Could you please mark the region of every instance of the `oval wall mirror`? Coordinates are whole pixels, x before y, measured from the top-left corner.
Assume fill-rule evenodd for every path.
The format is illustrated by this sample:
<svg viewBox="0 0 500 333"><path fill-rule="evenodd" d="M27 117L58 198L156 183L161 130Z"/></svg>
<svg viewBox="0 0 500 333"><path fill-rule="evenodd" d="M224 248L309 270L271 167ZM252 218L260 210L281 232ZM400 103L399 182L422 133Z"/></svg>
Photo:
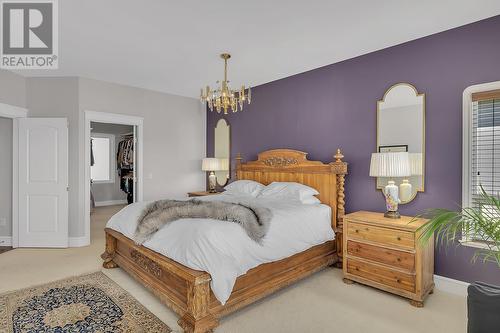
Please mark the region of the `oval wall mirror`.
<svg viewBox="0 0 500 333"><path fill-rule="evenodd" d="M399 196L402 204L410 202L416 197L417 193L424 191L425 167L425 94L419 94L416 88L410 84L406 83L400 83L393 86L387 90L382 100L378 101L377 106L377 152L385 153L398 152L408 152L410 163L410 175L405 177L392 178L399 187ZM383 189L387 184L390 179L383 177L378 177L376 183L377 189Z"/></svg>
<svg viewBox="0 0 500 333"><path fill-rule="evenodd" d="M225 119L219 119L214 130L214 157L219 159L219 170L215 172L217 184L222 187L226 185L230 177L230 126Z"/></svg>

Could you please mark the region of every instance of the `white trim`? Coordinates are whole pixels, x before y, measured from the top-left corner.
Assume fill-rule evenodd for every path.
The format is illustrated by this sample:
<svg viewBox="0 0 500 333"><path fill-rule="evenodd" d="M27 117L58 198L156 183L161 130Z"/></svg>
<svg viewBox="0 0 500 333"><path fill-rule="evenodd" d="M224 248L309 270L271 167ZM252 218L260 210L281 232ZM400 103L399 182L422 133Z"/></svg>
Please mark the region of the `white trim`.
<svg viewBox="0 0 500 333"><path fill-rule="evenodd" d="M19 245L19 208L18 199L19 187L19 174L18 170L19 166L19 148L18 144L19 138L19 121L16 117L13 120L13 159L12 163L13 167L12 196L12 246L16 249Z"/></svg>
<svg viewBox="0 0 500 333"><path fill-rule="evenodd" d="M12 237L10 236L0 236L0 247L7 247L12 246Z"/></svg>
<svg viewBox="0 0 500 333"><path fill-rule="evenodd" d="M79 114L80 129L79 133L79 146L80 156L79 163L81 167L79 173L80 184L83 184L79 194L80 198L79 203L79 224L84 226L85 245L90 244L90 152L90 124L92 121L97 122L137 126L137 166L136 170L137 180L137 201L143 201L143 117L132 116L113 113L101 112L86 110Z"/></svg>
<svg viewBox="0 0 500 333"><path fill-rule="evenodd" d="M463 120L462 143L462 207L471 207L471 195L469 190L471 187L471 167L472 137L472 94L478 92L494 90L500 89L500 81L493 82L485 83L470 86L465 89L463 93ZM480 247L485 247L485 245L477 245L481 242L472 242L465 239L461 239L460 242L463 246Z"/></svg>
<svg viewBox="0 0 500 333"><path fill-rule="evenodd" d="M81 247L88 246L86 235L82 237L69 237L68 239L69 243L69 247Z"/></svg>
<svg viewBox="0 0 500 333"><path fill-rule="evenodd" d="M13 167L12 182L12 227L13 237L8 237L10 245L8 246L18 247L18 208L18 138L18 118L26 118L28 114L28 109L4 103L0 103L0 117L10 118L13 119L13 155L12 163Z"/></svg>
<svg viewBox="0 0 500 333"><path fill-rule="evenodd" d="M105 138L109 139L109 168L108 172L109 180L101 180L97 181L92 179L93 184L106 184L115 183L116 173L116 154L115 135L106 133L97 133L91 132L91 137L100 138Z"/></svg>
<svg viewBox="0 0 500 333"><path fill-rule="evenodd" d="M97 207L107 206L118 205L126 204L128 203L127 200L109 200L107 201L101 201L97 202L96 200L95 205Z"/></svg>
<svg viewBox="0 0 500 333"><path fill-rule="evenodd" d="M476 248L491 250L496 251L500 251L498 247L496 246L489 245L484 242L477 241L473 241L462 238L459 241L462 245L471 247Z"/></svg>
<svg viewBox="0 0 500 333"><path fill-rule="evenodd" d="M12 105L1 103L0 104L0 117L13 118L23 118L27 117L28 111L27 109L20 107Z"/></svg>
<svg viewBox="0 0 500 333"><path fill-rule="evenodd" d="M143 117L134 116L126 115L116 113L100 112L96 111L84 110L85 118L91 121L98 122L115 124L130 125L136 125L138 126L143 124Z"/></svg>
<svg viewBox="0 0 500 333"><path fill-rule="evenodd" d="M435 288L442 291L460 296L467 297L467 290L469 283L462 281L453 279L438 275L434 275Z"/></svg>

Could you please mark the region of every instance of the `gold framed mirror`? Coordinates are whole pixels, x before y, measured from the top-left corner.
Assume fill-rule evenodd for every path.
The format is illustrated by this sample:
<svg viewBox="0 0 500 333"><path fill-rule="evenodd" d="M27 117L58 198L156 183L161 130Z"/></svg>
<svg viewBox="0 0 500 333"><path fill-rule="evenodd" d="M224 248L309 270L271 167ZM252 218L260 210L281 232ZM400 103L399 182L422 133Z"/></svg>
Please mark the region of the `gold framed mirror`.
<svg viewBox="0 0 500 333"><path fill-rule="evenodd" d="M399 198L402 204L408 203L414 199L418 192L424 192L425 174L425 94L421 93L412 85L408 83L399 83L390 87L385 93L382 99L377 102L377 141L376 152L381 153L404 152L408 152L410 167L410 175L406 177L398 177L392 179L399 188ZM385 187L390 179L383 177L378 177L376 181L376 187L381 190Z"/></svg>
<svg viewBox="0 0 500 333"><path fill-rule="evenodd" d="M219 159L219 170L215 171L216 181L219 186L223 187L228 183L230 176L230 145L231 135L230 126L227 121L223 118L218 120L216 125L214 129L214 157Z"/></svg>

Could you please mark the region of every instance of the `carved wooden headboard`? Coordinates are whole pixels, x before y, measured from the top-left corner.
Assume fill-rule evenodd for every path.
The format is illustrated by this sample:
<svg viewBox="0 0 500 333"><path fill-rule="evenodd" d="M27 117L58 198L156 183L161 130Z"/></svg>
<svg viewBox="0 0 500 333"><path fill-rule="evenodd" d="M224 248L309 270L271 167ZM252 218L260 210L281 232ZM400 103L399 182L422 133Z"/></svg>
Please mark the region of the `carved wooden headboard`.
<svg viewBox="0 0 500 333"><path fill-rule="evenodd" d="M319 192L318 197L322 203L329 205L332 209L332 228L338 233L342 233L342 224L345 211L344 207L345 201L344 186L345 176L347 173L347 163L342 161L343 156L339 148L333 162L326 164L320 161L311 161L307 160L307 153L295 150L287 149L276 149L265 151L259 154L257 160L244 163L240 154L236 159L236 176L238 180L244 179L256 181L266 185L274 181L293 182L301 183L314 188Z"/></svg>

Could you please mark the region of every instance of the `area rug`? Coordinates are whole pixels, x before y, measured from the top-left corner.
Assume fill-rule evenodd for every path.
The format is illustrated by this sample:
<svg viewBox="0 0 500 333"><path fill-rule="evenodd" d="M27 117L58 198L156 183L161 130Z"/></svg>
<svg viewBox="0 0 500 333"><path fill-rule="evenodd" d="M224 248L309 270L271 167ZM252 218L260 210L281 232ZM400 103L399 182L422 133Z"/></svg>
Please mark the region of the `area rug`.
<svg viewBox="0 0 500 333"><path fill-rule="evenodd" d="M130 333L134 332L165 333L171 332L171 329L162 322L129 294L101 272L71 278L39 286L7 293L0 295L0 333L11 332L17 333L40 332L54 333L79 332L97 332Z"/></svg>

